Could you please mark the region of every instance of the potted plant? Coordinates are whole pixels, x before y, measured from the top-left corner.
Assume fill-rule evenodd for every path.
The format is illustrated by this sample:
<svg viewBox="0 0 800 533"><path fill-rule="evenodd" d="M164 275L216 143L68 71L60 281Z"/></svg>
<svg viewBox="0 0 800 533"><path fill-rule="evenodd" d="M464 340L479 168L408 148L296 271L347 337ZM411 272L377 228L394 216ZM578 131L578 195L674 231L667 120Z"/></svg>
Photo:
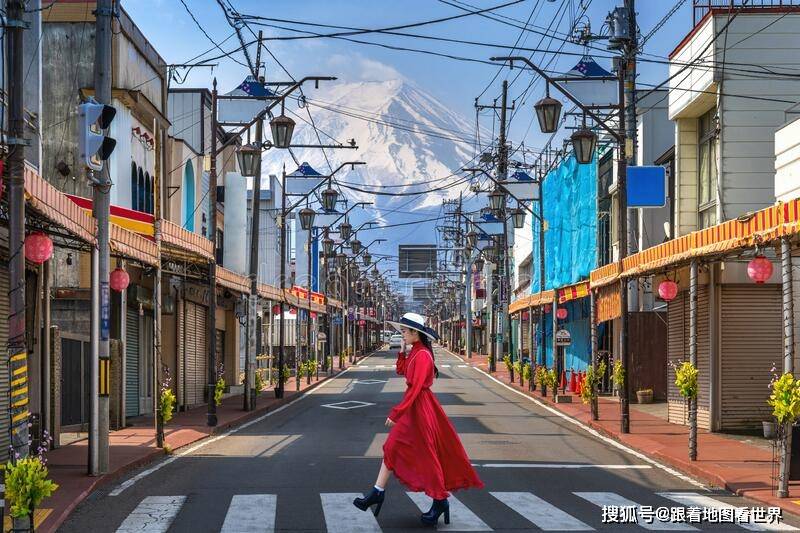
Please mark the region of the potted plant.
<svg viewBox="0 0 800 533"><path fill-rule="evenodd" d="M541 396L546 396L547 390L547 369L543 366L537 366L536 373L536 381L539 383Z"/></svg>
<svg viewBox="0 0 800 533"><path fill-rule="evenodd" d="M7 463L4 468L5 497L6 503L9 507L13 525L12 531L22 531L26 521L30 532L34 531L34 511L46 497L50 497L59 486L48 478L49 474L46 464L45 453L52 440L46 430L43 433L43 442L38 448L36 455L20 458L19 454L15 453L14 458Z"/></svg>
<svg viewBox="0 0 800 533"><path fill-rule="evenodd" d="M582 382L579 390L582 403L589 404L597 397L597 389L601 379L605 373L606 367L605 361L599 361L596 369L590 365L587 369L586 374Z"/></svg>
<svg viewBox="0 0 800 533"><path fill-rule="evenodd" d="M624 385L625 381L625 371L623 367L621 359L617 359L614 363L612 370L612 381L618 393L618 395Z"/></svg>
<svg viewBox="0 0 800 533"><path fill-rule="evenodd" d="M649 388L647 389L641 389L636 391L637 398L638 404L648 404L652 403L653 399L653 389Z"/></svg>
<svg viewBox="0 0 800 533"><path fill-rule="evenodd" d="M775 440L777 437L777 423L774 421L762 421L762 425L763 435L765 439L771 440Z"/></svg>

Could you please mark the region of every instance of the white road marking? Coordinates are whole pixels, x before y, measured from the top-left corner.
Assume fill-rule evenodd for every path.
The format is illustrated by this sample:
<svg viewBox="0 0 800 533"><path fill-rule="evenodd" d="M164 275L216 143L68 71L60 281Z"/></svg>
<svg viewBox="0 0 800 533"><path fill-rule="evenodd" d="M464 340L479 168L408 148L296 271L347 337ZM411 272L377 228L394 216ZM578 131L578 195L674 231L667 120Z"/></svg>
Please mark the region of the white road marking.
<svg viewBox="0 0 800 533"><path fill-rule="evenodd" d="M375 403L366 402L360 401L347 401L343 402L339 402L330 404L324 404L320 407L342 410L348 410L366 407L375 405Z"/></svg>
<svg viewBox="0 0 800 533"><path fill-rule="evenodd" d="M180 510L186 499L186 496L148 496L129 514L117 530L117 533L165 533Z"/></svg>
<svg viewBox="0 0 800 533"><path fill-rule="evenodd" d="M638 511L638 525L647 530L654 530L693 531L697 529L684 523L661 521L653 517L651 524L643 519L640 504L613 492L574 492L574 494L601 508L605 506L626 507L635 507Z"/></svg>
<svg viewBox="0 0 800 533"><path fill-rule="evenodd" d="M371 510L362 511L353 505L352 500L363 495L356 493L320 493L325 521L328 533L380 533L381 529Z"/></svg>
<svg viewBox="0 0 800 533"><path fill-rule="evenodd" d="M473 466L488 468L520 468L543 469L587 469L592 468L610 470L621 470L632 469L636 470L643 469L651 469L652 465L629 465L599 464L556 463L486 463L482 464L474 464Z"/></svg>
<svg viewBox="0 0 800 533"><path fill-rule="evenodd" d="M461 364L457 366L459 367L457 368L466 368L470 365L463 364Z"/></svg>
<svg viewBox="0 0 800 533"><path fill-rule="evenodd" d="M452 366L449 364L442 364L441 366L444 368L449 368Z"/></svg>
<svg viewBox="0 0 800 533"><path fill-rule="evenodd" d="M444 519L440 518L437 528L440 531L494 531L492 529L460 501L451 495L449 499L451 522L449 525L444 524ZM413 501L422 512L427 512L431 505L431 499L422 493L407 492L408 497Z"/></svg>
<svg viewBox="0 0 800 533"><path fill-rule="evenodd" d="M277 504L277 496L273 494L248 494L246 495L234 495L229 507L220 533L274 533Z"/></svg>
<svg viewBox="0 0 800 533"><path fill-rule="evenodd" d="M490 494L519 514L543 530L548 531L593 531L593 528L548 502L531 493L525 492L491 492Z"/></svg>
<svg viewBox="0 0 800 533"><path fill-rule="evenodd" d="M321 383L313 389L302 394L290 402L280 406L275 409L268 412L261 416L243 424L235 427L217 436L208 438L164 460L141 472L135 476L123 482L110 492L108 496L117 496L144 478L177 460L198 450L212 443L239 432L272 416L286 409L307 397L315 393L344 374L351 370L353 366L343 369L339 374L328 380ZM366 360L375 353L366 356L360 363Z"/></svg>
<svg viewBox="0 0 800 533"><path fill-rule="evenodd" d="M604 436L592 428L585 425L581 422L542 402L517 390L497 379L487 372L477 367L473 367L476 371L481 373L493 381L510 391L536 404L543 409L580 428L601 441L609 445L625 452L666 472L683 481L703 490L709 490L704 484L682 473L675 469L665 465L611 438ZM481 366L486 366L482 362ZM460 357L456 356L462 361Z"/></svg>
<svg viewBox="0 0 800 533"><path fill-rule="evenodd" d="M722 509L737 509L737 506L717 500L709 496L690 492L659 492L658 495L687 507L702 507ZM787 524L780 523L772 524L746 523L738 523L739 526L745 529L753 531L796 531L796 528Z"/></svg>

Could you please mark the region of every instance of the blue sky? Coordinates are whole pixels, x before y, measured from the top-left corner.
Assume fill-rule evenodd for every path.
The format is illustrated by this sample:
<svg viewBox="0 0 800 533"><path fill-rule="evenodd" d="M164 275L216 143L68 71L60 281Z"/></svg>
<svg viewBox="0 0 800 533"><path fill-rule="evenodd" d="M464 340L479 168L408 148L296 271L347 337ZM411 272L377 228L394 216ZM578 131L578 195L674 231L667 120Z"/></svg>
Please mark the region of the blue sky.
<svg viewBox="0 0 800 533"><path fill-rule="evenodd" d="M333 39L269 41L270 51L293 76L314 75L334 75L345 81L405 78L420 86L469 119L474 120L473 100L486 89L483 98L487 103L498 96L502 79L514 80L518 72L505 70L490 84L498 69L494 66L388 49ZM230 0L237 10L244 14L360 28L378 28L450 16L464 11L436 0L269 0ZM123 0L122 4L162 56L170 63L185 62L214 46L195 24L180 0ZM497 15L520 21L504 20L517 25L530 17L535 29L566 32L574 18L573 13L588 3L586 14L581 20L590 23L594 32L599 31L609 10L622 2L618 0L526 0L518 4L495 11ZM426 35L501 44L525 46L557 50L562 42L527 31L520 39L520 29L474 15L456 20L403 31ZM643 59L639 66L640 83L659 84L667 75L666 57L691 28L691 2L686 2L646 44ZM532 126L532 105L542 94L542 85L534 85L524 99L519 97L531 80L529 74L524 73L511 84L510 95L523 105L511 124L510 138L517 143L523 138L528 146L541 146L543 137ZM354 38L396 46L410 47L483 60L509 51L500 48L444 43L405 37L367 35ZM227 51L238 47L238 43L216 0L183 0L209 35ZM246 69L230 59L223 59L215 69L196 69L190 73L184 86L210 86L212 74L218 78L221 91L227 91L246 75ZM638 21L642 35L646 35L673 5L672 1L639 0ZM568 43L561 50L575 55L556 56L550 69L563 72L569 70L584 51L580 46ZM286 79L284 72L272 58L268 58L268 77L273 80ZM267 38L298 34L270 27L262 27ZM460 0L482 9L498 5L504 1ZM602 66L609 67L606 50L591 50ZM553 60L553 54L535 54L534 59L541 63ZM307 27L311 31L326 33L338 30ZM491 117L483 125L491 129ZM241 51L234 58L244 61ZM593 46L604 47L601 40ZM253 39L246 29L245 38ZM215 49L209 55L220 55Z"/></svg>

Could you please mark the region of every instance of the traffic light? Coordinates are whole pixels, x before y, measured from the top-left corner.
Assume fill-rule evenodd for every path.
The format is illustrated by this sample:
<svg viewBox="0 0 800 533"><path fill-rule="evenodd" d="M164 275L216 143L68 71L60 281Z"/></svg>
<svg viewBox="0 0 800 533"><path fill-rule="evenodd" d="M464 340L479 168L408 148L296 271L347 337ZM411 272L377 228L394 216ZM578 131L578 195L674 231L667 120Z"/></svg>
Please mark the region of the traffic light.
<svg viewBox="0 0 800 533"><path fill-rule="evenodd" d="M116 140L110 137L105 136L104 132L110 125L116 114L116 109L111 106L99 103L90 97L88 101L78 106L78 115L79 119L78 130L78 135L80 158L86 166L93 170L98 171L102 170L104 161L108 159L116 145Z"/></svg>

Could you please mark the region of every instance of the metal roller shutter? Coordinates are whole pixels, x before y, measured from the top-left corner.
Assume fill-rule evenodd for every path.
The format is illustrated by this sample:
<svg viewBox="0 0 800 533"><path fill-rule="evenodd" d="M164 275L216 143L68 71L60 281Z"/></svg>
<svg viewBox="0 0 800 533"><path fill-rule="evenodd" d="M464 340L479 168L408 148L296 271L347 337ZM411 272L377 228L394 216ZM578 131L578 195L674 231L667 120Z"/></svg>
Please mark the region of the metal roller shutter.
<svg viewBox="0 0 800 533"><path fill-rule="evenodd" d="M672 301L668 305L668 382L667 392L669 405L668 410L669 421L673 423L684 424L688 422L688 407L675 386L675 374L672 364L678 364L689 359L689 304L688 291L683 291ZM698 427L709 429L709 402L708 398L710 365L709 355L710 349L709 320L709 291L707 286L702 286L698 288L697 358L699 375L698 376Z"/></svg>
<svg viewBox="0 0 800 533"><path fill-rule="evenodd" d="M139 373L140 347L141 337L140 339L139 315L136 310L128 309L126 316L125 373L125 384L126 388L125 401L125 417L132 417L140 415L139 404L139 389L140 377Z"/></svg>
<svg viewBox="0 0 800 533"><path fill-rule="evenodd" d="M3 462L7 459L8 451L10 444L10 438L9 433L10 429L9 410L8 400L10 392L9 387L9 380L8 357L3 360L2 368L0 368L0 458ZM9 314L9 274L7 266L6 264L0 265L0 314L4 319L0 321L0 345L7 356L8 332L8 322L7 318Z"/></svg>
<svg viewBox="0 0 800 533"><path fill-rule="evenodd" d="M762 420L769 420L771 411L766 402L769 396L768 384L771 378L770 370L774 362L781 368L783 346L782 333L782 303L779 285L724 285L722 290L721 347L721 430L759 428Z"/></svg>
<svg viewBox="0 0 800 533"><path fill-rule="evenodd" d="M207 377L206 346L206 325L207 311L205 307L187 301L185 311L185 334L186 396L186 404L190 406L204 403L204 391Z"/></svg>

